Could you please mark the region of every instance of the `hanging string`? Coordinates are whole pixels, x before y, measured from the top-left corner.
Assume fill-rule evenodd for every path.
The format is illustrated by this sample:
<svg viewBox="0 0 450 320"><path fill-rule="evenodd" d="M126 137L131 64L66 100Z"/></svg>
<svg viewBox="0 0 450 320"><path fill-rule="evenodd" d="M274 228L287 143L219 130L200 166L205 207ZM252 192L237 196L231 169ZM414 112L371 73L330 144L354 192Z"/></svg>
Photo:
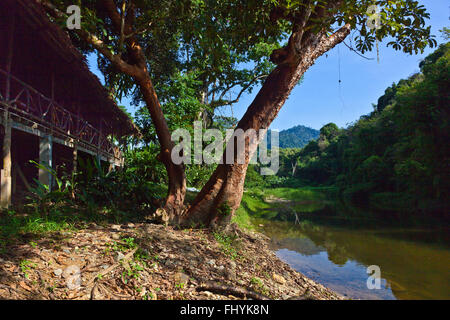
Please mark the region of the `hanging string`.
<svg viewBox="0 0 450 320"><path fill-rule="evenodd" d="M377 57L377 63L380 64L380 58L379 45L379 41L380 40L376 39L376 43Z"/></svg>
<svg viewBox="0 0 450 320"><path fill-rule="evenodd" d="M338 78L339 76L338 84L338 88L339 98L342 104L341 111L341 117L345 107L345 103L342 94L342 87L341 68L341 60L340 51L340 47L339 45L337 46L338 52Z"/></svg>
<svg viewBox="0 0 450 320"><path fill-rule="evenodd" d="M340 48L341 47L337 46L338 52L338 70L339 84L339 88L341 85L341 67L340 52Z"/></svg>

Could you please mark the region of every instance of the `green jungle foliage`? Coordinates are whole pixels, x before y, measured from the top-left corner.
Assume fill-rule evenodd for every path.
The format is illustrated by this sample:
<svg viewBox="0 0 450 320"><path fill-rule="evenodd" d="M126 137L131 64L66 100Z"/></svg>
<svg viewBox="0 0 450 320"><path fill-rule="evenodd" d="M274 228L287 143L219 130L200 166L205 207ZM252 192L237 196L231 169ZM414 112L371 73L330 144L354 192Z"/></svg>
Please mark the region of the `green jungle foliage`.
<svg viewBox="0 0 450 320"><path fill-rule="evenodd" d="M449 80L450 76L450 43L442 45L419 64L421 72L390 86L379 100L372 113L364 116L344 130L331 123L321 128L319 138L312 141L302 149L282 149L280 153L280 169L277 177L292 184L292 180L315 185L334 185L338 188L343 199L355 204L366 205L383 210L404 211L439 215L448 212L450 164L450 149L448 143L450 136L449 126L450 114ZM257 177L252 167L247 174L246 187L254 186L273 185L274 177Z"/></svg>

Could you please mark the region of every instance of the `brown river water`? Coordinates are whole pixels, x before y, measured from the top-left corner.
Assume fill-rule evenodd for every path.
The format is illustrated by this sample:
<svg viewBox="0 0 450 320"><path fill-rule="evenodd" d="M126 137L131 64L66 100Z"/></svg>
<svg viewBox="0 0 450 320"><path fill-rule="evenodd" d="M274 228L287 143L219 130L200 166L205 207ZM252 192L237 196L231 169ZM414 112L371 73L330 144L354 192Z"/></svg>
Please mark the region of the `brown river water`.
<svg viewBox="0 0 450 320"><path fill-rule="evenodd" d="M373 221L360 221L356 219L323 214L323 209L319 218L315 220L314 212L299 216L296 222L277 221L260 218L253 219L254 226L272 239L271 244L278 257L306 276L349 298L360 299L450 299L450 229L440 225L426 228L398 225L394 226ZM377 265L380 269L381 288L369 289L367 283L368 279L367 266Z"/></svg>

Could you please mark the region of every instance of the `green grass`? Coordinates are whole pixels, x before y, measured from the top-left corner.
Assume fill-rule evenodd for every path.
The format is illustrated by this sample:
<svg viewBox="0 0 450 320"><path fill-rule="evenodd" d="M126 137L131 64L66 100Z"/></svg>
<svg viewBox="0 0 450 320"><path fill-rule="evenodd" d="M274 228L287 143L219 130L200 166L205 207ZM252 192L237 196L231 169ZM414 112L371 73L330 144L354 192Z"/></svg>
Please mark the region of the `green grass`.
<svg viewBox="0 0 450 320"><path fill-rule="evenodd" d="M21 270L26 278L28 279L28 271L30 271L32 269L36 268L36 264L28 260L22 260L19 265Z"/></svg>
<svg viewBox="0 0 450 320"><path fill-rule="evenodd" d="M233 222L237 223L240 227L245 229L254 230L254 226L260 218L270 219L277 215L279 211L278 209L289 208L296 212L313 212L322 209L325 205L328 199L332 198L335 191L335 187L313 187L291 188L280 187L282 188L270 188L266 189L254 188L249 189L244 192L241 205L233 217ZM288 204L270 203L266 201L269 197L293 201L296 203Z"/></svg>
<svg viewBox="0 0 450 320"><path fill-rule="evenodd" d="M264 190L266 195L271 195L275 197L295 201L322 201L326 200L326 192L333 189L329 187L307 187L303 188L277 188Z"/></svg>
<svg viewBox="0 0 450 320"><path fill-rule="evenodd" d="M234 260L238 258L239 254L239 244L237 241L236 237L230 236L220 232L214 232L213 235L216 240L221 246L223 252L232 259Z"/></svg>
<svg viewBox="0 0 450 320"><path fill-rule="evenodd" d="M89 219L79 214L72 213L68 214L58 213L50 214L46 216L42 216L36 213L28 214L20 214L12 210L7 210L0 212L0 253L4 253L8 250L9 244L13 243L19 240L28 239L25 241L36 247L36 242L31 240L47 236L54 233L63 232L73 232L85 226Z"/></svg>
<svg viewBox="0 0 450 320"><path fill-rule="evenodd" d="M40 215L20 215L13 211L3 211L0 215L0 239L3 240L13 239L24 234L29 233L38 235L39 234L45 234L65 230L75 230L75 221L77 220L70 217L56 216L41 217Z"/></svg>
<svg viewBox="0 0 450 320"><path fill-rule="evenodd" d="M264 286L263 282L260 278L256 277L252 277L252 278L250 281L251 286L258 292L264 295L268 295L269 294L269 290Z"/></svg>
<svg viewBox="0 0 450 320"><path fill-rule="evenodd" d="M244 192L240 206L233 217L232 222L234 222L240 227L249 230L254 230L255 228L252 222L252 217L259 212L262 212L266 209L268 209L272 206L269 204L264 202L262 194L257 190L250 191Z"/></svg>
<svg viewBox="0 0 450 320"><path fill-rule="evenodd" d="M241 206L235 213L235 214L232 219L232 222L236 223L239 227L245 229L250 230L254 230L255 228L251 221L251 218L249 214L246 209L245 209Z"/></svg>

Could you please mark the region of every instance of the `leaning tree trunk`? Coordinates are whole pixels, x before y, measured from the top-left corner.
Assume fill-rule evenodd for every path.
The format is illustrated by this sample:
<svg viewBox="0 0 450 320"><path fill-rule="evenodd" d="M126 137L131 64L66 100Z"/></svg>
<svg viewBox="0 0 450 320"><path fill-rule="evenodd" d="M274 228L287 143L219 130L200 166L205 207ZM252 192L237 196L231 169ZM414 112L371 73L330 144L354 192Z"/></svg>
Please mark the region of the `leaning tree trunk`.
<svg viewBox="0 0 450 320"><path fill-rule="evenodd" d="M276 53L278 62L281 55L282 60L268 77L257 95L238 124L235 130L240 129L244 130L253 129L257 131L261 129L267 129L277 115L292 90L309 67L315 63L316 59L339 43L343 41L350 31L350 26L346 25L329 38L323 33L313 36L299 53L293 53L292 46L283 48ZM215 171L187 211L181 218L180 224L197 223L212 227L225 226L230 223L233 214L240 204L242 198L245 178L250 159L256 150L261 137L255 142L246 137L246 142L244 150L234 150L234 164L225 164L226 149L223 156L223 164L219 164ZM239 152L244 152L245 163L239 165L237 161Z"/></svg>
<svg viewBox="0 0 450 320"><path fill-rule="evenodd" d="M169 129L163 113L157 96L148 73L143 73L146 74L139 79L137 79L142 93L148 109L150 113L161 148L161 152L158 156L158 158L164 165L167 171L168 177L168 192L164 207L168 220L173 222L181 214L184 207L184 201L186 190L186 177L183 164L177 165L172 162L171 157L171 153L174 145L172 141Z"/></svg>

